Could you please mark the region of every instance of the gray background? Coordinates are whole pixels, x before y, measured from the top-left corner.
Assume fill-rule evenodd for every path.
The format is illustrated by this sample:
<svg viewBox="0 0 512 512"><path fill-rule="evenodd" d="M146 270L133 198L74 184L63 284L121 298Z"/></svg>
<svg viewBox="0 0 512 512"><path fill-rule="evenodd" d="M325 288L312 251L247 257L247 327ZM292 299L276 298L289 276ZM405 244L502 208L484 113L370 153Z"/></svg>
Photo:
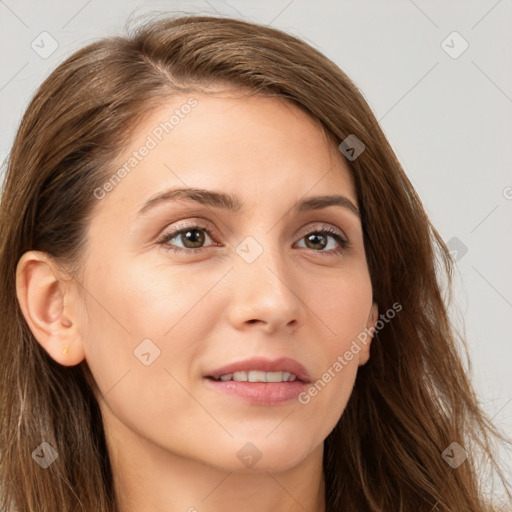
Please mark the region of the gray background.
<svg viewBox="0 0 512 512"><path fill-rule="evenodd" d="M128 17L152 11L183 11L225 15L271 25L301 37L337 63L359 86L376 115L440 234L458 254L454 316L464 322L473 363L472 377L484 407L508 433L512 433L511 344L512 320L512 184L510 147L512 139L512 0L451 1L433 0L368 1L239 1L155 2L76 0L64 2L0 0L2 62L0 80L0 107L2 116L0 144L0 160L6 157L22 114L36 88L55 66L76 49L102 36L121 32ZM50 56L39 54L52 50L51 44L59 44ZM56 42L40 34L47 31ZM38 54L32 46L39 44Z"/></svg>

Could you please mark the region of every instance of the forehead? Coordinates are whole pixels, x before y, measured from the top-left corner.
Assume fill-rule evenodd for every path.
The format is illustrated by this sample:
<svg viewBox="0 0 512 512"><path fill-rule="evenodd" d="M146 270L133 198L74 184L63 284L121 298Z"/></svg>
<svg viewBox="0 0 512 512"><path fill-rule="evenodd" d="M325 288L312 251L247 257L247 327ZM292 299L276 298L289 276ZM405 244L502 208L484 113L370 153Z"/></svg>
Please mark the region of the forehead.
<svg viewBox="0 0 512 512"><path fill-rule="evenodd" d="M134 128L131 142L113 164L110 175L115 183L100 207L120 201L133 203L134 208L140 208L148 197L167 187L181 186L202 188L221 189L243 197L261 198L270 196L287 203L308 194L313 195L341 192L357 204L355 188L349 167L335 145L312 117L298 107L283 99L230 91L216 94L193 93L174 97L161 103Z"/></svg>

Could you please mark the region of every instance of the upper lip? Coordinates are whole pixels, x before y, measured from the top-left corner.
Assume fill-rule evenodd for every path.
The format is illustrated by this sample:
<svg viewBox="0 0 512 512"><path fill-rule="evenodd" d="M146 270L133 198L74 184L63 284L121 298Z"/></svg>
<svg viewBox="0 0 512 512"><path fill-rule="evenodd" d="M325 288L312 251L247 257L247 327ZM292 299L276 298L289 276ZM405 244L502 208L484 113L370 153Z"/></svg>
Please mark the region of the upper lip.
<svg viewBox="0 0 512 512"><path fill-rule="evenodd" d="M296 375L298 380L308 383L310 382L310 375L304 366L295 360L287 357L282 357L275 359L269 359L261 357L255 357L228 364L211 372L206 376L218 379L222 375L233 373L239 371L250 371L252 370L270 372L275 372L279 371L292 373Z"/></svg>

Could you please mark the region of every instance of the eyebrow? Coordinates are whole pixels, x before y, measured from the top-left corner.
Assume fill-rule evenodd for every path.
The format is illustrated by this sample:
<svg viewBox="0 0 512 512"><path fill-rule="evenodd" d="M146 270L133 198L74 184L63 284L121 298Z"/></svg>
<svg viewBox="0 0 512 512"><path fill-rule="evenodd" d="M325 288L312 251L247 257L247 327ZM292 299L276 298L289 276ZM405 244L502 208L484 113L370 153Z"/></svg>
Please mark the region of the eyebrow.
<svg viewBox="0 0 512 512"><path fill-rule="evenodd" d="M138 213L139 216L145 213L157 205L166 202L181 199L193 201L206 206L223 209L230 211L237 212L243 207L243 203L238 197L228 193L218 191L195 188L181 188L167 190L152 197L146 201ZM295 212L298 213L321 209L331 206L339 206L347 209L360 218L360 213L358 209L351 200L344 196L338 195L323 195L310 197L303 199L295 204Z"/></svg>

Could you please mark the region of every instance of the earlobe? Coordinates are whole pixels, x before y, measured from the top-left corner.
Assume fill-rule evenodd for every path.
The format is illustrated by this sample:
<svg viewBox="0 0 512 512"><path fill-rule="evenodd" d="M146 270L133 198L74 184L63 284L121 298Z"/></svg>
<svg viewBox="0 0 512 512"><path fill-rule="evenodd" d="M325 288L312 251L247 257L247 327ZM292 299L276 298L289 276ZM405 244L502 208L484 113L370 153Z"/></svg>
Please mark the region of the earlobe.
<svg viewBox="0 0 512 512"><path fill-rule="evenodd" d="M372 306L369 314L365 331L364 342L361 343L361 351L359 355L359 367L367 363L370 357L370 350L371 342L373 338L375 328L378 318L378 305L374 302Z"/></svg>
<svg viewBox="0 0 512 512"><path fill-rule="evenodd" d="M368 321L368 325L367 326L368 328L373 327L374 329L378 320L378 307L377 303L373 302Z"/></svg>
<svg viewBox="0 0 512 512"><path fill-rule="evenodd" d="M24 317L31 331L38 342L55 361L65 366L72 366L80 363L85 357L82 341L78 327L78 318L73 318L72 298L70 294L70 289L63 277L63 273L46 253L38 251L30 251L23 254L18 263L16 274L16 291L19 304Z"/></svg>

